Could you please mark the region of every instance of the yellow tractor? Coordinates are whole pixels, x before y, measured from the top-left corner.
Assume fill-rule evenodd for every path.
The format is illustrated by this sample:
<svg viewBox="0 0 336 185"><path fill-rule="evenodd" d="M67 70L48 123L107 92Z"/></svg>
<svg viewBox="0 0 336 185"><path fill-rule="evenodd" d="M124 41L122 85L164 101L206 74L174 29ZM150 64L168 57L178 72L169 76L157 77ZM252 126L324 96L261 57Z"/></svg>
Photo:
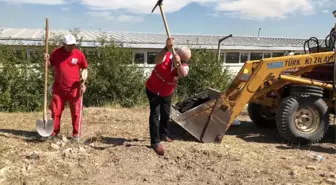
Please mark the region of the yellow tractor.
<svg viewBox="0 0 336 185"><path fill-rule="evenodd" d="M309 52L301 55L296 55L270 58L259 60L247 61L236 76L226 92L221 92L211 88L192 97L186 99L172 106L171 110L172 114L171 119L187 131L198 140L205 143L214 142L219 143L222 141L224 134L246 105L248 105L248 112L252 122L259 126L266 127L276 127L281 137L290 142L313 143L319 142L323 137L327 131L330 123L329 115L335 113L336 109L336 72L336 56L335 52L336 24L325 40L325 47L321 47L317 40L313 37L307 40L304 47L308 44ZM316 42L316 47L309 47L310 42ZM336 18L336 10L334 14Z"/></svg>

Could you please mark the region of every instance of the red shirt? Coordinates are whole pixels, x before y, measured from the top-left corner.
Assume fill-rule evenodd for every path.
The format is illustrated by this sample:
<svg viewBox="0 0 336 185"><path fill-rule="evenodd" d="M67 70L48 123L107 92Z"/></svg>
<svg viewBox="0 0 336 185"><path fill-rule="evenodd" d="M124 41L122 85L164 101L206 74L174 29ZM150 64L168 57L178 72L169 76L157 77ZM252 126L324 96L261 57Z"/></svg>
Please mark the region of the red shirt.
<svg viewBox="0 0 336 185"><path fill-rule="evenodd" d="M80 69L84 69L88 67L88 65L86 59L84 55L80 50L76 49L76 48L71 51L73 52L68 52L62 47L59 48L57 48L51 53L50 58L51 67L52 65L54 68L54 82L55 80L54 85L55 85L59 88L66 89L74 88L78 88L80 83Z"/></svg>
<svg viewBox="0 0 336 185"><path fill-rule="evenodd" d="M151 74L146 83L146 88L153 93L154 93L163 97L166 97L172 94L177 84L178 76L177 70L173 65L172 57L172 53L168 51L163 62L155 66ZM188 64L183 64L183 68L188 68Z"/></svg>

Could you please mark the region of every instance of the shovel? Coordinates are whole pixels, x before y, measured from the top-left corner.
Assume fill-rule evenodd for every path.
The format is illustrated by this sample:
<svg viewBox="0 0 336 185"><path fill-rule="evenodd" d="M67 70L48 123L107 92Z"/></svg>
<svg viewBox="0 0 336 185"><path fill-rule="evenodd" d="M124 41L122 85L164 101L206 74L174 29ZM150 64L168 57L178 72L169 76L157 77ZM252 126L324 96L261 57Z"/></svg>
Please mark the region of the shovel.
<svg viewBox="0 0 336 185"><path fill-rule="evenodd" d="M79 143L81 133L82 117L83 111L82 113L83 109L83 94L80 90L80 95L81 99L80 104L80 108L79 127L78 139L77 142ZM83 80L83 84L85 82L88 76L88 72L86 69L82 71L81 76Z"/></svg>
<svg viewBox="0 0 336 185"><path fill-rule="evenodd" d="M48 65L46 61L45 62L45 72L44 78L45 76L44 83L44 102L43 119L37 120L36 123L37 133L43 137L47 137L51 135L54 129L54 123L52 119L48 119L47 116L47 99L48 85L47 81L48 75ZM48 19L46 19L46 24L45 43L45 53L48 53L48 35L49 30Z"/></svg>

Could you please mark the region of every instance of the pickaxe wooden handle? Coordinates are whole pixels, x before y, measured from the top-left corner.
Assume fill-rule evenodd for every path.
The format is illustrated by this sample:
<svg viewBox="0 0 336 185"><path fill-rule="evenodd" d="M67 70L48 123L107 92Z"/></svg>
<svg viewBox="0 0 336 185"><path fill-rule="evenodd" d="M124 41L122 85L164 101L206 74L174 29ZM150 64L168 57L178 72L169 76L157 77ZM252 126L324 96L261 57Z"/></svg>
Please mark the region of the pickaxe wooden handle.
<svg viewBox="0 0 336 185"><path fill-rule="evenodd" d="M152 10L152 14L158 5L159 6L161 14L164 24L168 38L172 38L171 37L168 26L164 12L162 2L164 1L162 0L158 0L156 4ZM172 51L175 56L175 54L176 53L174 47L172 47Z"/></svg>

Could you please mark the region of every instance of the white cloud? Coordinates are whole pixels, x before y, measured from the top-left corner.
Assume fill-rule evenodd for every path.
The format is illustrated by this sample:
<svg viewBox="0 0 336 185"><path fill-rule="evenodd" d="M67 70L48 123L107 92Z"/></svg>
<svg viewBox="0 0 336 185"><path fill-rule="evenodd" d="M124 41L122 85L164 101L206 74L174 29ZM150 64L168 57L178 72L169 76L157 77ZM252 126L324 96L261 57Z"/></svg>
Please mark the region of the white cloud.
<svg viewBox="0 0 336 185"><path fill-rule="evenodd" d="M0 2L4 2L16 4L38 4L55 5L66 4L66 0L0 0Z"/></svg>
<svg viewBox="0 0 336 185"><path fill-rule="evenodd" d="M143 0L139 1L133 0L80 0L82 4L83 4L94 10L125 10L129 12L136 13L144 14L147 13L151 13L152 8L153 8L157 1L158 0ZM178 1L176 0L167 0L163 2L164 4L164 8L165 8L167 12L174 12L185 6L190 2L188 1L182 1L178 3ZM157 8L156 12L160 12ZM178 6L175 6L177 2Z"/></svg>
<svg viewBox="0 0 336 185"><path fill-rule="evenodd" d="M117 21L122 22L139 22L143 21L143 18L142 17L134 16L124 15L120 15L119 17L118 15Z"/></svg>
<svg viewBox="0 0 336 185"><path fill-rule="evenodd" d="M253 19L260 20L268 18L269 19L281 19L285 18L289 15L302 14L314 14L314 6L310 1L306 0L259 0L238 0L236 1L228 1L220 3L216 6L215 10L219 11L230 12L237 15L243 19Z"/></svg>
<svg viewBox="0 0 336 185"><path fill-rule="evenodd" d="M89 11L88 14L94 17L103 18L101 19L109 20L113 20L116 18L109 13L111 12L105 11Z"/></svg>
<svg viewBox="0 0 336 185"><path fill-rule="evenodd" d="M315 4L320 7L328 7L328 8L332 7L332 4L333 6L335 2L336 4L336 0L334 0L334 2L331 0L317 0L319 1L314 1L314 5Z"/></svg>
<svg viewBox="0 0 336 185"><path fill-rule="evenodd" d="M163 2L164 12L169 13L176 12L191 3L197 3L203 6L209 7L213 9L213 15L230 16L238 17L241 19L251 19L255 20L274 19L283 19L293 15L312 15L317 12L321 12L328 9L331 12L330 7L334 7L336 0L164 0ZM119 20L137 20L128 16L128 13L137 14L150 14L152 9L158 0L0 0L0 2L46 4L52 4L79 3L94 11L105 11L118 10L125 14L115 19ZM157 14L161 14L158 6L154 13ZM127 14L127 17L123 16ZM110 18L112 16L106 16Z"/></svg>
<svg viewBox="0 0 336 185"><path fill-rule="evenodd" d="M139 22L143 21L143 18L138 16L122 15L116 16L112 16L110 12L108 11L89 11L88 14L94 17L100 18L106 20L115 20L119 22Z"/></svg>
<svg viewBox="0 0 336 185"><path fill-rule="evenodd" d="M286 18L290 15L296 15L300 14L305 15L312 15L318 12L317 9L331 5L333 0L259 0L165 0L163 2L164 12L169 13L177 11L191 3L196 3L213 7L215 13L213 15L219 16L218 12L225 13L224 15L238 16L242 19L252 19L256 20L271 19L281 19ZM149 14L158 0L145 0L139 1L131 0L133 1L125 0L80 0L82 4L87 6L92 9L99 10L126 10L127 12L143 14ZM155 13L160 13L158 6Z"/></svg>
<svg viewBox="0 0 336 185"><path fill-rule="evenodd" d="M323 13L329 13L329 10L325 9L326 10L322 10Z"/></svg>
<svg viewBox="0 0 336 185"><path fill-rule="evenodd" d="M63 7L62 9L61 7L61 10L67 12L71 10L71 9L67 7Z"/></svg>
<svg viewBox="0 0 336 185"><path fill-rule="evenodd" d="M220 17L221 16L220 12L214 12L207 15L209 15L215 17Z"/></svg>

